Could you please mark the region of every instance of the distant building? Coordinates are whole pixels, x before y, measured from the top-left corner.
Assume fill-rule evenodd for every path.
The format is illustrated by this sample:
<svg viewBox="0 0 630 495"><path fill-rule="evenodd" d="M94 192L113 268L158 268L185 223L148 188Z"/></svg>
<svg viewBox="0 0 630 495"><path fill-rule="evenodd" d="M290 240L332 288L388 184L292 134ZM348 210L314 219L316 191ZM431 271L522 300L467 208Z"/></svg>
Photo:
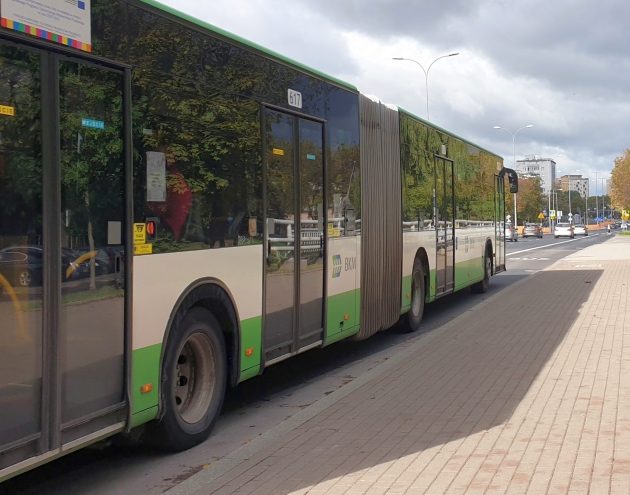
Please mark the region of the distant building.
<svg viewBox="0 0 630 495"><path fill-rule="evenodd" d="M559 178L559 188L563 191L577 191L582 198L586 199L589 194L589 179L580 175L565 175Z"/></svg>
<svg viewBox="0 0 630 495"><path fill-rule="evenodd" d="M543 158L538 155L526 155L524 160L517 160L515 168L519 175L538 176L541 180L541 186L544 193L548 194L553 187L556 180L556 162L549 158Z"/></svg>

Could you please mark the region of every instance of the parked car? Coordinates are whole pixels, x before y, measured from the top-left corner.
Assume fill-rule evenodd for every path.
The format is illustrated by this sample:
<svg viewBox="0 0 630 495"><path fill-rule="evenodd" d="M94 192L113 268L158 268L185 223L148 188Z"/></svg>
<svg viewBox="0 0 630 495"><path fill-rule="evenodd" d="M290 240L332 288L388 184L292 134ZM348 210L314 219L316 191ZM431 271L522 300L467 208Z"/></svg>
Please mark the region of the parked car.
<svg viewBox="0 0 630 495"><path fill-rule="evenodd" d="M521 235L525 238L528 237L532 237L543 238L542 228L539 224L533 223L526 223L524 227L523 234Z"/></svg>
<svg viewBox="0 0 630 495"><path fill-rule="evenodd" d="M576 236L575 235L574 228L572 224L564 222L560 222L555 225L554 231L554 238L564 237L568 237L572 239Z"/></svg>
<svg viewBox="0 0 630 495"><path fill-rule="evenodd" d="M574 233L575 235L579 235L588 236L588 230L585 224L575 224L574 227Z"/></svg>
<svg viewBox="0 0 630 495"><path fill-rule="evenodd" d="M0 250L0 272L13 286L26 287L41 286L43 282L44 256L44 251L41 246L29 245L22 246L12 246L4 248ZM89 275L89 268L87 265L79 266L73 261L79 256L78 252L66 248L62 248L61 253L61 277L62 281L68 280L68 273L72 273L75 279ZM68 271L69 266L73 270Z"/></svg>
<svg viewBox="0 0 630 495"><path fill-rule="evenodd" d="M517 242L518 240L518 236L517 229L510 223L506 223L505 226L505 237L506 241L508 240L512 242Z"/></svg>
<svg viewBox="0 0 630 495"><path fill-rule="evenodd" d="M0 250L0 272L12 285L23 287L36 286L41 285L43 274L43 248L34 246L12 246Z"/></svg>

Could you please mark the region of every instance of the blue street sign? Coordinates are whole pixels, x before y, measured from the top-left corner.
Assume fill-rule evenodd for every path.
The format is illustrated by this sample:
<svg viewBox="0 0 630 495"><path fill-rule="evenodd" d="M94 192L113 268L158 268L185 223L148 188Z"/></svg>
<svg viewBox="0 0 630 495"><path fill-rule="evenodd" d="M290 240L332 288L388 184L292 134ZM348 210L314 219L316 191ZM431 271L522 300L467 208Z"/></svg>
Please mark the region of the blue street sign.
<svg viewBox="0 0 630 495"><path fill-rule="evenodd" d="M105 127L104 121L97 120L84 118L82 120L82 126L95 129L104 129Z"/></svg>

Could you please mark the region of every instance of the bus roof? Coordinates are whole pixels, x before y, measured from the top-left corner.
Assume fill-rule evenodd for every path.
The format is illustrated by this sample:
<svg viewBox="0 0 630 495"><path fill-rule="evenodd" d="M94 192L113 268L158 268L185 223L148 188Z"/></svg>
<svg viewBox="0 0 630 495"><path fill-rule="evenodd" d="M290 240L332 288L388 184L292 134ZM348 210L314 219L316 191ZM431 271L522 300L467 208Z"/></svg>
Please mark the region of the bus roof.
<svg viewBox="0 0 630 495"><path fill-rule="evenodd" d="M266 55L271 58L292 66L302 71L320 78L354 92L358 92L356 87L343 81L300 63L257 44L184 13L161 3L155 0L141 0L139 1L150 6L196 25L221 37L237 43Z"/></svg>
<svg viewBox="0 0 630 495"><path fill-rule="evenodd" d="M416 120L426 124L431 127L436 129L439 131L449 135L479 149L497 157L503 160L503 157L472 142L455 134L436 125L400 107L398 107L399 112L403 113Z"/></svg>

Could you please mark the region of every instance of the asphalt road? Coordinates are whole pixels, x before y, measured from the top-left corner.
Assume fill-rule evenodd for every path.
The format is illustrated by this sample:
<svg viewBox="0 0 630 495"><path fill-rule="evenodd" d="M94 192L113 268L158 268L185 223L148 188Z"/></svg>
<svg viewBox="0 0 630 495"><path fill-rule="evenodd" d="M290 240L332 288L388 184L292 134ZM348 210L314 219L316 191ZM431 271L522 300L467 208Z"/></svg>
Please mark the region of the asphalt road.
<svg viewBox="0 0 630 495"><path fill-rule="evenodd" d="M0 494L43 494L104 495L124 493L158 494L174 486L215 460L220 459L245 443L390 357L415 339L421 338L421 334L405 334L395 327L364 342L342 342L325 349L314 350L269 368L263 375L246 382L230 392L226 400L225 411L208 441L185 452L170 455L148 451L142 447L104 443L77 452L0 485ZM507 271L492 278L490 291L483 296L464 291L426 306L422 333L432 331L466 311L473 311L479 302L523 278L543 269L558 260L587 246L605 240L607 235L594 233L587 237L570 240L546 236L542 239L530 238L507 244Z"/></svg>

